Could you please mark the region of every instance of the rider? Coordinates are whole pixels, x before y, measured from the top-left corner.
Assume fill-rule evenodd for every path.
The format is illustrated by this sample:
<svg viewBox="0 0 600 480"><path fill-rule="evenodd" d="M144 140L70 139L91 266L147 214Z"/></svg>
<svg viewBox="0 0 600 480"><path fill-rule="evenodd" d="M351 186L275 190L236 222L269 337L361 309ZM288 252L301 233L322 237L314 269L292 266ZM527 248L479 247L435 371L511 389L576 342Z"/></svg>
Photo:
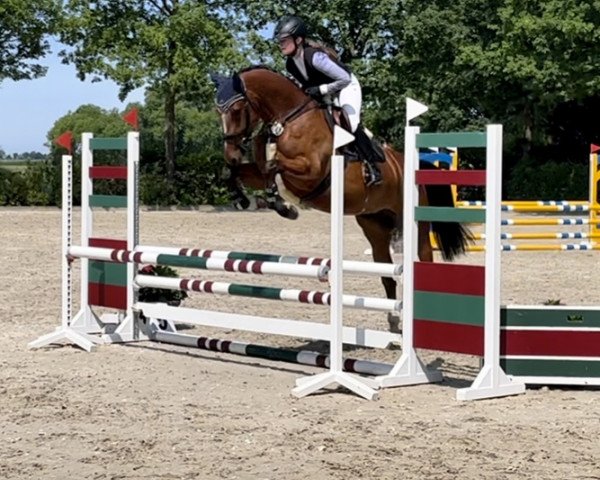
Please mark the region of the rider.
<svg viewBox="0 0 600 480"><path fill-rule="evenodd" d="M282 53L287 57L286 64L286 69L300 84L307 94L314 98L319 99L327 95L338 97L341 106L347 114L357 149L365 161L369 174L367 186L374 185L381 183L381 174L376 163L383 160L375 150L370 139L360 124L360 116L362 101L361 87L357 79L345 65L326 51L324 47L311 40L307 40L307 28L303 20L296 16L285 16L279 20L274 31L274 37L278 42Z"/></svg>

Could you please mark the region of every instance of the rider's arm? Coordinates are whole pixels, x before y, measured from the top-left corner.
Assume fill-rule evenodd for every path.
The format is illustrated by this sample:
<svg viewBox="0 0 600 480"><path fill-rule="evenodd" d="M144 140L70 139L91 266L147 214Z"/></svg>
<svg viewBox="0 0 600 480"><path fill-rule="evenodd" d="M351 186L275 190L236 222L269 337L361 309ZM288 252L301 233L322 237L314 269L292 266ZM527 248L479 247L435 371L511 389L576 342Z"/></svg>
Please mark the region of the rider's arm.
<svg viewBox="0 0 600 480"><path fill-rule="evenodd" d="M331 83L319 85L320 92L324 95L329 94L335 94L350 84L351 80L349 73L334 62L330 58L326 53L318 51L314 55L312 61L314 67L329 77L333 79Z"/></svg>

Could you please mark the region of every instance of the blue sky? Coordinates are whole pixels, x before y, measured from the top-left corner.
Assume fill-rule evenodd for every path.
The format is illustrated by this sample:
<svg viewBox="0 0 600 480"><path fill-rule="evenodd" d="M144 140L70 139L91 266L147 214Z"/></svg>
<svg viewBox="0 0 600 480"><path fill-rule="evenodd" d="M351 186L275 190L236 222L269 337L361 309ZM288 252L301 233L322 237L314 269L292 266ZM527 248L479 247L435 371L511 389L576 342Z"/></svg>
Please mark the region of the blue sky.
<svg viewBox="0 0 600 480"><path fill-rule="evenodd" d="M6 80L0 83L0 148L9 154L30 151L48 152L45 142L47 133L57 119L83 104L91 103L106 109L113 108L123 109L128 102L143 101L143 89L133 91L122 104L118 98L118 87L114 82L106 81L95 83L88 81L82 82L77 78L74 66L61 64L56 54L61 48L60 44L53 43L52 47L53 53L38 63L49 67L46 76L35 80L25 80L17 82Z"/></svg>

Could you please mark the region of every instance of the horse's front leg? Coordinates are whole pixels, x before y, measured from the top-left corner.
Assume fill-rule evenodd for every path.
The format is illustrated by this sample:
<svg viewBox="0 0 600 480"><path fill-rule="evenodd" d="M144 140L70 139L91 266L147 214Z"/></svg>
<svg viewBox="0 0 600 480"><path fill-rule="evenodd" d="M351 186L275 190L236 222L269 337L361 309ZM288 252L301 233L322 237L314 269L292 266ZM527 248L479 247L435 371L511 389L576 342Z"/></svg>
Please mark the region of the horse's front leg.
<svg viewBox="0 0 600 480"><path fill-rule="evenodd" d="M299 215L297 208L293 205L285 201L283 197L280 195L278 186L276 182L276 177L279 172L274 164L268 171L266 177L266 186L265 190L269 207L277 212L281 216L288 219L293 220L297 219Z"/></svg>
<svg viewBox="0 0 600 480"><path fill-rule="evenodd" d="M230 198L235 208L239 210L245 210L249 208L251 201L246 195L244 189L240 180L239 169L237 166L229 165L225 165L223 172L223 178L225 181L226 186L229 192Z"/></svg>

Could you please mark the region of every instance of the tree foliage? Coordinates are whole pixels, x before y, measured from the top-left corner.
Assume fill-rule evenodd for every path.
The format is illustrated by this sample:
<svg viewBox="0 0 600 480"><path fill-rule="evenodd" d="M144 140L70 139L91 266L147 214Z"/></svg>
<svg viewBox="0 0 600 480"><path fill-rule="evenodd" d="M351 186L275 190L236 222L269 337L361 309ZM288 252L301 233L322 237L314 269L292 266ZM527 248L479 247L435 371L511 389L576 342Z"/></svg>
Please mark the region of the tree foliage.
<svg viewBox="0 0 600 480"><path fill-rule="evenodd" d="M235 45L235 39L212 1L186 0L100 0L96 1L78 0L67 0L66 5L66 16L61 27L61 40L74 49L60 53L66 62L75 64L81 79L91 76L94 81L104 78L112 79L119 85L122 99L135 88L145 86L160 94L163 101L164 119L164 141L167 176L172 177L175 171L176 139L175 111L178 100L194 98L199 104L205 104L213 97L208 72L216 69L224 63L233 62L240 58Z"/></svg>
<svg viewBox="0 0 600 480"><path fill-rule="evenodd" d="M52 33L54 28L54 21L60 9L61 2L57 0L37 0L33 2L25 0L1 0L0 5L0 82L5 79L19 80L36 78L42 76L46 73L47 68L36 62L47 54L50 48L47 36Z"/></svg>
<svg viewBox="0 0 600 480"><path fill-rule="evenodd" d="M600 15L600 0L404 0L400 2L392 0L306 0L300 3L290 0L64 0L66 14L60 25L60 37L71 49L62 53L64 60L75 65L81 78L112 79L120 85L122 98L140 85L148 88L143 113L143 159L153 179L147 183L152 201L166 191L167 204L221 198L218 166L222 159L217 115L212 111L213 91L207 73L215 69L228 74L250 63L266 63L283 71L283 60L271 36L274 23L284 14L298 14L306 19L313 37L335 48L360 79L363 89L363 122L383 139L402 146L406 96L418 99L431 108L418 122L427 130L457 130L480 129L487 123L503 123L505 135L504 156L508 189L521 198L534 188L545 197L563 181L573 193L585 191L583 170L590 142L600 143L600 129L596 120L600 104L600 31L595 24ZM0 6L0 36L4 31L6 5L23 6L20 0L5 0ZM535 180L537 171L549 178L545 185ZM474 162L468 151L461 155L469 162ZM51 0L43 0L36 5L51 5Z"/></svg>

